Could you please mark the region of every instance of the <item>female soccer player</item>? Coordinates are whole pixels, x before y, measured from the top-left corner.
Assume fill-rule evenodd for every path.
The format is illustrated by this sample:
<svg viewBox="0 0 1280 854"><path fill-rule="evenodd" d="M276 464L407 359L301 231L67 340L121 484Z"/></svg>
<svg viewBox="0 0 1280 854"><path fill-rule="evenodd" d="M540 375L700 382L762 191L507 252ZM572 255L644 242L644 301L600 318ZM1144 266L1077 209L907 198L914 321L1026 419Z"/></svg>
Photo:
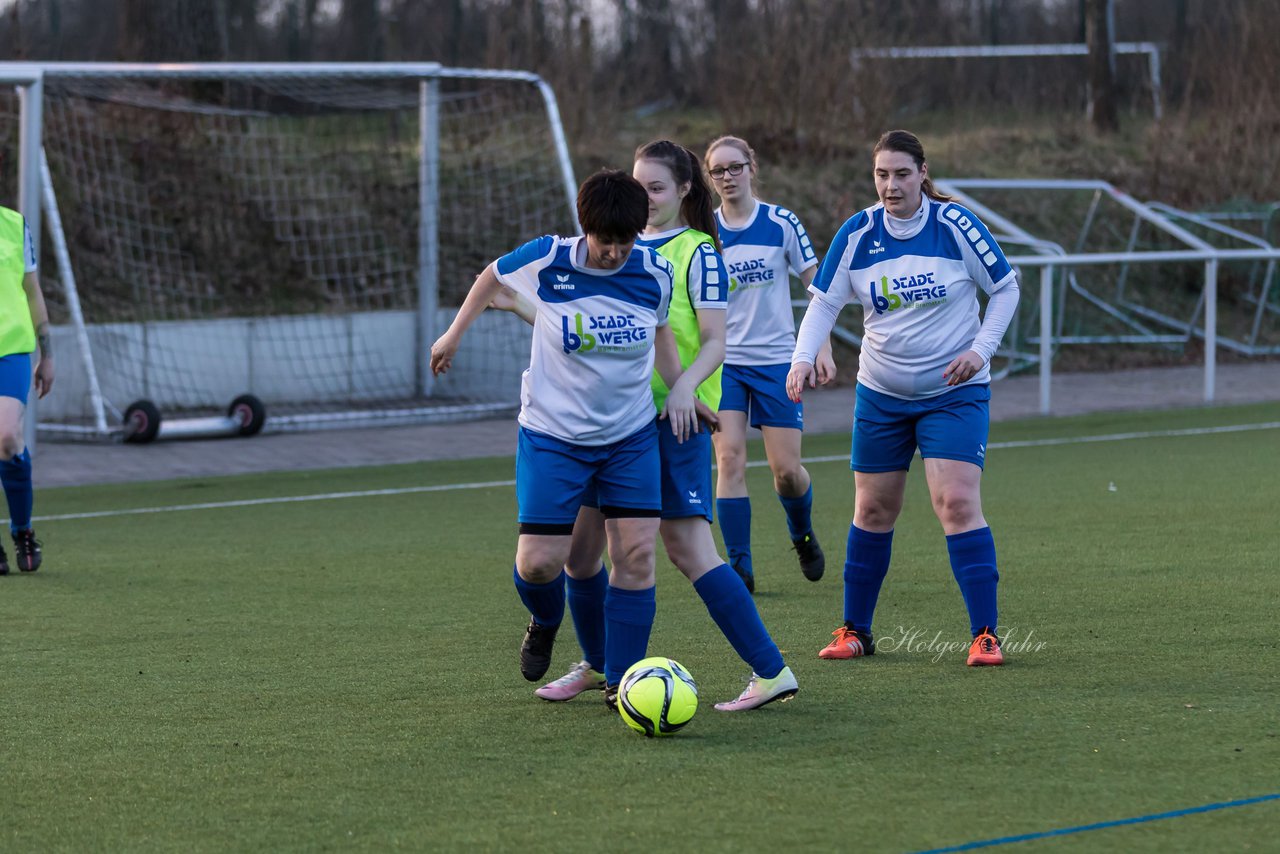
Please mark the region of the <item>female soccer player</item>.
<svg viewBox="0 0 1280 854"><path fill-rule="evenodd" d="M790 277L794 273L808 287L818 264L812 245L798 217L789 210L756 200L752 187L758 168L753 150L743 139L724 135L709 144L704 162L722 202L717 215L719 236L733 282L726 323L726 351L719 416L719 429L714 438L718 469L716 510L731 564L752 593L755 585L751 548L751 506L745 479L747 424L761 429L777 495L785 511L789 530L804 576L813 582L822 578L826 561L811 524L812 488L809 474L801 463L803 406L787 399L785 384L795 343ZM835 377L829 344L824 343L816 358L818 381L825 384Z"/></svg>
<svg viewBox="0 0 1280 854"><path fill-rule="evenodd" d="M650 380L656 363L671 388L662 414L677 437L684 438L696 422L692 394L697 383L681 379L674 338L667 322L672 282L672 267L652 250L633 246L648 217L648 193L634 178L621 171L603 171L583 182L577 198L578 216L586 237L540 237L493 262L480 274L448 330L431 347L431 369L437 375L449 370L467 328L505 285L533 304L535 311L530 367L523 375L516 470L520 530L514 572L514 584L531 617L520 652L521 673L532 682L544 676L566 601L562 576L584 487L595 485L614 574L605 601L610 656L631 662L644 658L654 613L654 545L662 507L658 447Z"/></svg>
<svg viewBox="0 0 1280 854"><path fill-rule="evenodd" d="M42 544L36 540L31 524L33 507L32 460L25 443L24 423L29 392L32 388L40 399L47 394L54 380L54 366L46 306L37 275L37 264L28 224L19 212L0 206L0 256L5 262L0 272L0 441L0 478L10 514L10 526L17 566L23 572L34 572L42 564ZM0 547L0 576L10 572L7 556Z"/></svg>
<svg viewBox="0 0 1280 854"><path fill-rule="evenodd" d="M788 394L798 402L805 386L815 384L815 354L845 304L856 302L863 308L865 334L858 373L851 467L855 478L855 510L848 537L844 581L844 624L818 656L825 659L847 659L873 654L872 618L881 585L888 569L894 525L903 503L907 469L918 446L934 509L946 535L951 566L968 610L973 638L967 661L970 666L1003 664L997 630L997 572L994 540L981 509L980 484L989 427L990 363L1020 298L1016 276L988 229L971 213L932 187L921 141L908 131L894 130L881 137L874 150L874 179L880 202L850 218L839 230L810 289L814 295L802 323L787 383ZM990 295L984 318L979 319L978 287Z"/></svg>
<svg viewBox="0 0 1280 854"><path fill-rule="evenodd" d="M655 250L672 263L676 275L669 318L684 369L680 382L697 382L697 398L713 413L719 400L720 365L724 354L725 306L730 283L717 247L711 197L696 155L680 145L661 139L638 148L632 173L649 194L649 218L638 244ZM753 668L746 688L737 699L715 705L719 711L739 711L790 698L799 690L794 676L762 622L748 590L717 551L711 529L711 445L709 433L697 431L682 441L668 431L660 431L662 514L660 533L670 561L690 580L714 620L737 653ZM607 646L609 606L600 558L603 549L602 514L587 503L579 514L567 571L568 600L585 659L563 676L534 692L546 700L565 701L586 690L604 688L607 703L614 704L619 681L632 660L618 659ZM662 376L653 375L654 413L662 409L669 393Z"/></svg>

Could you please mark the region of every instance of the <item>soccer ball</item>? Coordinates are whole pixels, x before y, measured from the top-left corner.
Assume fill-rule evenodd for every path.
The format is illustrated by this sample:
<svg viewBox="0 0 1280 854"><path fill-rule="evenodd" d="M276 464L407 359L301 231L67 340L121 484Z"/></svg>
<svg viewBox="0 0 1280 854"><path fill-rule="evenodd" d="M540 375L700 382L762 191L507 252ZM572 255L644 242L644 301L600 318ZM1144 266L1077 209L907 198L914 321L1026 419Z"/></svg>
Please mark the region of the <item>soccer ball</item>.
<svg viewBox="0 0 1280 854"><path fill-rule="evenodd" d="M622 718L631 728L649 737L665 736L677 732L691 720L697 710L697 688L688 670L673 660L662 657L648 657L634 664L625 672L619 685L618 708Z"/></svg>

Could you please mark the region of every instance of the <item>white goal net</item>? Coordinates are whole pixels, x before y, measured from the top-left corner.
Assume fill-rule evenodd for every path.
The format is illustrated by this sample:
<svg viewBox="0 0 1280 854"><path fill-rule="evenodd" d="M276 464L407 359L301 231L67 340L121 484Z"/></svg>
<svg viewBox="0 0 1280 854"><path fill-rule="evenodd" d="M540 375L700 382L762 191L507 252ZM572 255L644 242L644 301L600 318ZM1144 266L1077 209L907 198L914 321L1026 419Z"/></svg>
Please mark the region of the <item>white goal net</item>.
<svg viewBox="0 0 1280 854"><path fill-rule="evenodd" d="M265 402L273 429L456 417L515 406L529 335L516 317L489 311L470 336L456 372L434 381L427 367L427 351L486 262L533 235L575 232L574 187L554 100L545 84L530 74L452 70L431 66L73 66L43 65L43 141L62 232L44 231L41 274L53 315L61 376L39 413L42 430L92 431L103 415L112 424L131 401L149 399L168 417L217 412L245 392ZM0 149L16 153L21 101L8 90L0 99ZM76 330L65 299L73 281L83 307L84 330ZM87 342L101 394L95 394L83 361L68 356ZM5 168L0 184L6 203L14 206L15 170ZM56 263L63 244L70 268Z"/></svg>

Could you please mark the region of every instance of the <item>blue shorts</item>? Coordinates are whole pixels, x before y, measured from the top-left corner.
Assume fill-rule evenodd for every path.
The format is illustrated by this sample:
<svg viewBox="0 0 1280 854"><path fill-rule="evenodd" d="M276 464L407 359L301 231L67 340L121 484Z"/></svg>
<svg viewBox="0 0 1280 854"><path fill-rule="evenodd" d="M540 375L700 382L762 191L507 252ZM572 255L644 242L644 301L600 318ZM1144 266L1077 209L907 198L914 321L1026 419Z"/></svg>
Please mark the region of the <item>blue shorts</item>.
<svg viewBox="0 0 1280 854"><path fill-rule="evenodd" d="M803 429L803 404L790 401L786 392L786 379L790 369L790 364L759 366L745 366L724 364L722 376L722 395L719 411L732 410L747 413L750 426L759 428L764 426Z"/></svg>
<svg viewBox="0 0 1280 854"><path fill-rule="evenodd" d="M650 424L626 438L603 446L577 445L521 427L519 431L516 461L518 515L522 534L570 535L586 487L593 486L606 517L656 517L660 515L661 502L658 439L654 426Z"/></svg>
<svg viewBox="0 0 1280 854"><path fill-rule="evenodd" d="M905 400L877 392L858 384L856 390L851 467L855 471L872 473L908 470L913 455L918 446L922 457L959 460L983 467L989 428L990 387L986 384L957 386L954 390L922 400Z"/></svg>
<svg viewBox="0 0 1280 854"><path fill-rule="evenodd" d="M678 443L670 430L670 426L666 421L658 420L657 425L661 464L661 492L662 504L661 519L672 519L702 516L710 523L713 518L712 464L713 450L709 430L694 434L683 443ZM583 492L581 506L600 507L597 492L593 486L588 486Z"/></svg>
<svg viewBox="0 0 1280 854"><path fill-rule="evenodd" d="M0 396L19 399L25 406L28 402L28 396L32 381L32 367L30 354L21 353L0 357Z"/></svg>
<svg viewBox="0 0 1280 854"><path fill-rule="evenodd" d="M713 451L710 431L706 429L693 434L682 443L678 443L672 433L667 421L658 421L661 465L662 519L672 519L702 516L710 523L713 517L712 466Z"/></svg>

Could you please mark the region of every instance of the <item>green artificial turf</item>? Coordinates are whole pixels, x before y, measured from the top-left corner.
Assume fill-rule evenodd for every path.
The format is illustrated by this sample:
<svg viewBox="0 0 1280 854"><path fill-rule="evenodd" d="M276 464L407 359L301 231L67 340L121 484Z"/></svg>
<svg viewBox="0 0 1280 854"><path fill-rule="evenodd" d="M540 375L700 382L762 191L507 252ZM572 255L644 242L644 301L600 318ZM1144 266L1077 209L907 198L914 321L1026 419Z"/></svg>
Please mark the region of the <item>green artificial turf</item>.
<svg viewBox="0 0 1280 854"><path fill-rule="evenodd" d="M0 850L423 850L622 851L917 850L1121 819L1280 792L1280 716L1277 712L1276 554L1280 554L1280 429L1021 447L1001 443L1280 421L1280 405L1023 421L993 428L983 501L999 550L1007 667L965 668L968 623L916 462L874 626L882 649L871 659L829 663L815 657L841 619L841 569L854 489L846 461L812 461L816 529L828 552L827 576L815 585L800 576L766 468L751 469L758 607L802 685L795 701L733 716L710 707L737 694L748 675L685 580L660 557L657 618L649 653L679 659L698 680L703 705L689 727L669 740L637 737L591 693L561 705L539 701L518 673L516 654L526 616L510 584L516 534L513 488L498 486L37 522L47 558L39 573L0 578L0 694L7 714L1 748ZM511 459L484 460L41 491L39 516L510 480ZM1273 802L1008 846L1009 850L1262 850L1273 843L1280 802ZM807 439L806 457L845 456L848 436ZM561 632L551 677L577 660L572 632Z"/></svg>

